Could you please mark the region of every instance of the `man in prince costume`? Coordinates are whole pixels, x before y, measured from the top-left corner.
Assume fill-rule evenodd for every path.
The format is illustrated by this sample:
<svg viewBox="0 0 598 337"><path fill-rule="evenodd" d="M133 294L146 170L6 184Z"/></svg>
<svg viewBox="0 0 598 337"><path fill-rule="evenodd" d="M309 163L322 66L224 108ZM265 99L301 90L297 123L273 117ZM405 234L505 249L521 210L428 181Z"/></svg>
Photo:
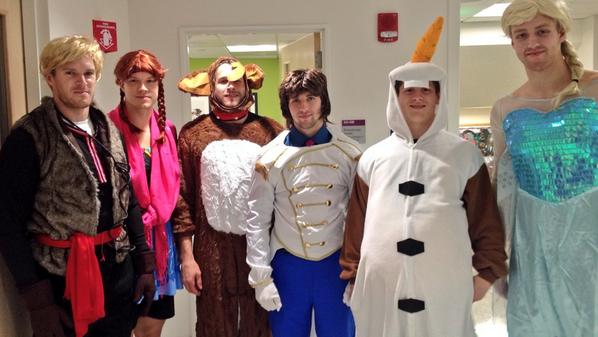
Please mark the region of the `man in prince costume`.
<svg viewBox="0 0 598 337"><path fill-rule="evenodd" d="M291 72L280 85L279 92L282 112L289 128L264 147L257 162L250 197L250 214L247 227L247 262L250 267L249 282L255 289L257 301L269 312L269 319L274 337L309 337L313 311L316 334L320 337L354 337L354 325L350 309L342 300L348 282L339 278L340 269L339 257L348 200L358 158L361 154L360 146L327 120L331 110L326 77L321 71L314 69L300 69Z"/></svg>
<svg viewBox="0 0 598 337"><path fill-rule="evenodd" d="M571 20L563 2L547 0L514 0L501 17L503 30L511 39L513 49L525 68L528 79L521 87L496 102L491 115L497 173L497 197L508 231L512 233L507 313L508 332L510 337L558 336L577 337L598 335L598 227L596 223L598 214L598 73L584 69L566 35L570 28Z"/></svg>

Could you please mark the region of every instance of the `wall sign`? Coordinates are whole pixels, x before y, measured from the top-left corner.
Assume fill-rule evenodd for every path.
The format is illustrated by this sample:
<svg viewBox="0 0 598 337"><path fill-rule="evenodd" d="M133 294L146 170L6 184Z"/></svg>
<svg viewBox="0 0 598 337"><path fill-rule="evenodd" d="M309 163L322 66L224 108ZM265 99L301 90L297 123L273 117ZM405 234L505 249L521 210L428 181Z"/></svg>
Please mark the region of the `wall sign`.
<svg viewBox="0 0 598 337"><path fill-rule="evenodd" d="M344 134L358 142L362 144L366 143L365 127L366 123L365 119L354 119L350 120L342 120L342 130Z"/></svg>
<svg viewBox="0 0 598 337"><path fill-rule="evenodd" d="M117 51L117 35L116 22L97 20L92 20L93 32L93 36L100 46L101 50L106 53L115 52Z"/></svg>

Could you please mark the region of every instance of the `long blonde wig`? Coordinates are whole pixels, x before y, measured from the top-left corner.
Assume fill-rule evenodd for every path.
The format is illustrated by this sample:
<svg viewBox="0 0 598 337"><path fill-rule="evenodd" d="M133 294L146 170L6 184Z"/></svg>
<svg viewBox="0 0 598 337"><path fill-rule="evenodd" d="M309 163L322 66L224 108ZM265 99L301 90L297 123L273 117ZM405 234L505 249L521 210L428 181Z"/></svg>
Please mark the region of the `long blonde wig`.
<svg viewBox="0 0 598 337"><path fill-rule="evenodd" d="M514 0L507 8L503 14L501 21L502 28L505 34L511 38L511 27L531 20L538 15L542 15L555 20L558 32L565 34L569 32L571 28L571 18L566 3L561 0ZM555 102L556 107L567 97L579 94L579 88L578 83L583 74L584 70L583 65L578 56L573 45L566 39L561 44L561 52L571 72L571 81L557 96Z"/></svg>

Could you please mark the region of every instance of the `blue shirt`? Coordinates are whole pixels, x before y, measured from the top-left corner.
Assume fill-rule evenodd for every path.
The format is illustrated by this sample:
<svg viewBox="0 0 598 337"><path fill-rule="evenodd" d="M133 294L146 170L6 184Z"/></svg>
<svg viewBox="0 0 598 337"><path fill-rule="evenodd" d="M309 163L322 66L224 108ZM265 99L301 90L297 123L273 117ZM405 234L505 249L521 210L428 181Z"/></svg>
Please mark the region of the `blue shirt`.
<svg viewBox="0 0 598 337"><path fill-rule="evenodd" d="M314 136L308 137L303 134L295 128L292 127L289 131L289 134L285 137L284 144L288 146L300 147L304 147L309 139L313 140L313 145L325 144L331 141L332 135L326 127L325 123L317 132Z"/></svg>

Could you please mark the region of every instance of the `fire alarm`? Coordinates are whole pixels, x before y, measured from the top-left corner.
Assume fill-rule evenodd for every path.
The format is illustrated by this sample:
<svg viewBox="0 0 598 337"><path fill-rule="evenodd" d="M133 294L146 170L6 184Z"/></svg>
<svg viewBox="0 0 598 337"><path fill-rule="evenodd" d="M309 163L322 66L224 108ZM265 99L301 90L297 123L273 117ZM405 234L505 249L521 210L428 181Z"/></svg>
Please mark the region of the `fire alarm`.
<svg viewBox="0 0 598 337"><path fill-rule="evenodd" d="M394 42L398 40L398 13L394 12L395 13L378 13L377 30L377 36L379 42Z"/></svg>

